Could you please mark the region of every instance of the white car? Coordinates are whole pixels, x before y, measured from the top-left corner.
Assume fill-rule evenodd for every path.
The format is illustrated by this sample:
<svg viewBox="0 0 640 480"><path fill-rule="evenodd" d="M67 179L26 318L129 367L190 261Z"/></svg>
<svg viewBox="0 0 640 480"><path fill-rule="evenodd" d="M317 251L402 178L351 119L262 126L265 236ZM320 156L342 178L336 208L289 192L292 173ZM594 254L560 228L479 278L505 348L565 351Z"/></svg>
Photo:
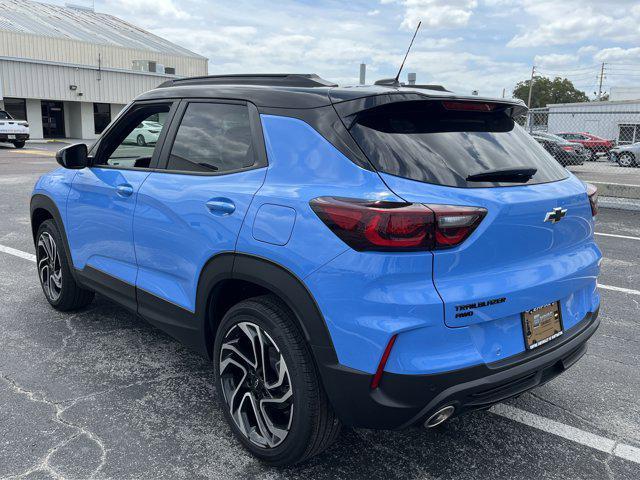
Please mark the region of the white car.
<svg viewBox="0 0 640 480"><path fill-rule="evenodd" d="M139 146L144 146L148 144L156 144L163 126L160 123L152 121L144 120L126 137L125 142L130 143L135 143Z"/></svg>
<svg viewBox="0 0 640 480"><path fill-rule="evenodd" d="M28 123L26 121L16 120L7 112L3 110L0 110L0 142L12 143L17 148L23 148L30 135Z"/></svg>

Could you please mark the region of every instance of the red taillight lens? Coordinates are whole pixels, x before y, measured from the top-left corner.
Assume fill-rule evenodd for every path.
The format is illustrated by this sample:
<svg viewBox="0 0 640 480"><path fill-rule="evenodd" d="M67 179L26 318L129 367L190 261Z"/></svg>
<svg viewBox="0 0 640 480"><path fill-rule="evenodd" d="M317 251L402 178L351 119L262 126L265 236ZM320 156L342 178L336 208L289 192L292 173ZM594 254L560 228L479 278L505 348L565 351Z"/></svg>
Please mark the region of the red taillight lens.
<svg viewBox="0 0 640 480"><path fill-rule="evenodd" d="M597 187L589 183L586 184L587 189L587 193L590 203L592 214L595 217L598 213L598 198Z"/></svg>
<svg viewBox="0 0 640 480"><path fill-rule="evenodd" d="M574 149L574 147L570 146L562 146L561 148L566 151L573 151Z"/></svg>
<svg viewBox="0 0 640 480"><path fill-rule="evenodd" d="M311 207L321 220L342 240L353 249L360 251L402 251L431 250L456 246L466 239L478 225L486 213L485 209L473 207L464 207L441 205L425 205L399 202L375 201L329 197L319 197L310 202Z"/></svg>
<svg viewBox="0 0 640 480"><path fill-rule="evenodd" d="M446 110L455 111L467 111L490 112L496 109L497 105L493 103L479 102L467 101L469 102L451 101L442 101L442 105Z"/></svg>

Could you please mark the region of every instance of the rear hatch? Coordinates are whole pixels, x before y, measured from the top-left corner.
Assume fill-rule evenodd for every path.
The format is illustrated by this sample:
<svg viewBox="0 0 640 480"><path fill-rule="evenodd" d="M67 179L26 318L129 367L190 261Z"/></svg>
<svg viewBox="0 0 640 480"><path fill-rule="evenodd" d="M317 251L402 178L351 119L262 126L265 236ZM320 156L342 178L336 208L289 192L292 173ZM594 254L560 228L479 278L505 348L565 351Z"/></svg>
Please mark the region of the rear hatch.
<svg viewBox="0 0 640 480"><path fill-rule="evenodd" d="M484 324L488 328L476 329L477 335L483 336L521 326L521 313L559 300L564 331L579 322L598 302L596 283L600 253L593 239L593 214L584 184L559 165L516 121L520 109L511 103L463 100L414 100L393 102L354 112L344 106L337 108L354 138L392 191L408 202L437 206L444 205L486 208L486 215L470 234L446 247L434 249L433 282L444 303L444 321L449 328ZM478 338L479 343L491 342L489 338Z"/></svg>

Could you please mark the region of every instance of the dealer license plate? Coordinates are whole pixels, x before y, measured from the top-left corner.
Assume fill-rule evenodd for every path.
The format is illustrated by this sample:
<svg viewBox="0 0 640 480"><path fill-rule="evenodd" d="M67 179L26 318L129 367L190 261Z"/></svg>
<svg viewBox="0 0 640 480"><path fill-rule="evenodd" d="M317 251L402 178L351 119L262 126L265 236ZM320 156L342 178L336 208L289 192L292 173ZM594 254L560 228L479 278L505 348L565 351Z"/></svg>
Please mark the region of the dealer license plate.
<svg viewBox="0 0 640 480"><path fill-rule="evenodd" d="M563 334L563 328L559 302L558 301L545 305L521 313L525 342L528 350L534 349L558 337Z"/></svg>

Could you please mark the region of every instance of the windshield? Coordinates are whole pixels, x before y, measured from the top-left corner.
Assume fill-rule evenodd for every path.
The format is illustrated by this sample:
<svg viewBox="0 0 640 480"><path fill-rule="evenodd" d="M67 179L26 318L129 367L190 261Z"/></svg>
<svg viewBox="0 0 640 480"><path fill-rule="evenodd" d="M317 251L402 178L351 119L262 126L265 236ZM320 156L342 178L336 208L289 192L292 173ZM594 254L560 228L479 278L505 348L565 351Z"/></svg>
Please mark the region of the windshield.
<svg viewBox="0 0 640 480"><path fill-rule="evenodd" d="M490 171L523 167L536 169L536 173L527 181L522 183L531 184L551 182L567 178L567 172L523 129L498 106L494 111L447 110L440 101L414 101L393 103L371 109L359 114L350 130L353 136L376 169L382 172L422 182L459 187L477 187L514 185L514 182L469 182L467 177Z"/></svg>

